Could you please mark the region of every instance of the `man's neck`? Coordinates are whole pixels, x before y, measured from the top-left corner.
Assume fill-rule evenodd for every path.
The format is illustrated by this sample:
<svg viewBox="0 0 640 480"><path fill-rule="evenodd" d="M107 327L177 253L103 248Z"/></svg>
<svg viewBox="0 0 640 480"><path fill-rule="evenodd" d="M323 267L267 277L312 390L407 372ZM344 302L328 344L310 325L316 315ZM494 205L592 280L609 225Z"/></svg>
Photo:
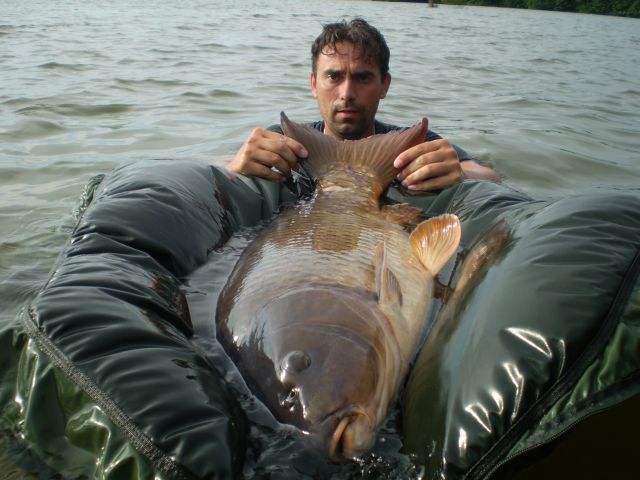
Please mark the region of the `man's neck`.
<svg viewBox="0 0 640 480"><path fill-rule="evenodd" d="M374 118L374 121L369 129L364 134L359 137L355 139L350 140L356 140L366 138L373 135L377 133L377 122ZM345 138L336 134L336 133L332 131L327 127L327 123L322 119L322 130L324 134L331 136L339 140L345 140Z"/></svg>

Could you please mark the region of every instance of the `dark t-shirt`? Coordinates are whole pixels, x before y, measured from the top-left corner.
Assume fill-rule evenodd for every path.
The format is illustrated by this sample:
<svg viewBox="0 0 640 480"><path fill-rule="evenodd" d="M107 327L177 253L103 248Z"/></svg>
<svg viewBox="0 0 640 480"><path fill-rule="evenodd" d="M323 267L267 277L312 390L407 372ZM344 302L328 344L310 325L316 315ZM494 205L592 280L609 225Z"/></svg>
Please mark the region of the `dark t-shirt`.
<svg viewBox="0 0 640 480"><path fill-rule="evenodd" d="M374 134L382 134L387 133L390 131L402 129L403 127L388 124L374 120ZM460 161L472 160L474 158L464 150L456 145L452 145L458 155ZM324 131L324 120L306 123L304 124L322 132ZM431 141L441 139L442 137L429 129L425 138L425 141ZM280 133L282 134L283 132L280 125L276 124L269 127L268 130Z"/></svg>

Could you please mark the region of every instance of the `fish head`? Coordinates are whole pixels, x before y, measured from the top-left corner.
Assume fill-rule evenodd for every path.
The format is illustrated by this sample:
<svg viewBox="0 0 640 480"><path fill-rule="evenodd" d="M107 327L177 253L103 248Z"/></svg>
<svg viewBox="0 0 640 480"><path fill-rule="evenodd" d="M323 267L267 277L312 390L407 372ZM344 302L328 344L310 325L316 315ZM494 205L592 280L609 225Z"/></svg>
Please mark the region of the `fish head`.
<svg viewBox="0 0 640 480"><path fill-rule="evenodd" d="M368 450L375 440L375 431L381 416L385 414L388 406L390 384L397 376L389 372L389 332L384 329L388 323L373 298L345 289L324 287L299 289L274 299L263 308L261 313L265 328L263 343L266 353L272 360L279 385L276 394L276 416L283 421L294 424L314 437L331 457L353 458Z"/></svg>

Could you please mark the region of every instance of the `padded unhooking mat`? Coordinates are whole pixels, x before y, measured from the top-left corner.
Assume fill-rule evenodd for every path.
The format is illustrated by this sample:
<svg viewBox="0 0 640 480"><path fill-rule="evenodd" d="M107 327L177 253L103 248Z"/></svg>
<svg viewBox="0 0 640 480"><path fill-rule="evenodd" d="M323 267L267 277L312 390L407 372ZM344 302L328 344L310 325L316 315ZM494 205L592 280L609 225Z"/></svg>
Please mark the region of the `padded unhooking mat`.
<svg viewBox="0 0 640 480"><path fill-rule="evenodd" d="M444 294L431 321L433 325L412 370L405 389L370 456L359 462L337 465L302 447L296 432L278 425L246 388L214 338L215 293L203 290L196 279L214 275L209 284L220 286L238 254L224 257L224 251L244 248L253 229L259 228L284 204L297 200L289 187L235 177L213 167L185 162L144 162L118 168L102 180L39 296L25 309L21 327L3 332L2 426L11 458L28 470L58 472L66 478L343 478L362 477L483 478L511 474L556 444L598 412L609 412L638 399L640 355L640 288L639 284L640 202L636 195L600 190L554 200L536 201L505 186L468 181L435 195L405 196L393 189L389 198L422 207L426 215L455 212L461 220L463 235L460 252L440 276ZM628 423L638 425L639 414L631 414Z"/></svg>

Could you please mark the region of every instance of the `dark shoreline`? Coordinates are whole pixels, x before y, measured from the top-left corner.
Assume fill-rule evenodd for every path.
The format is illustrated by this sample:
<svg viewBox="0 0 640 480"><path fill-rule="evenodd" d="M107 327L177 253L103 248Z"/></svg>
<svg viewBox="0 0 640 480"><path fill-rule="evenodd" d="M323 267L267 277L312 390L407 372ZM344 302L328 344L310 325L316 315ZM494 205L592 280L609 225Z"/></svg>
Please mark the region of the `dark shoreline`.
<svg viewBox="0 0 640 480"><path fill-rule="evenodd" d="M491 6L496 7L514 8L538 10L557 11L577 13L594 14L635 18L640 18L640 0L613 0L605 3L597 0L435 0L433 4L456 5ZM401 1L409 3L429 3L429 0L374 0L377 1Z"/></svg>

